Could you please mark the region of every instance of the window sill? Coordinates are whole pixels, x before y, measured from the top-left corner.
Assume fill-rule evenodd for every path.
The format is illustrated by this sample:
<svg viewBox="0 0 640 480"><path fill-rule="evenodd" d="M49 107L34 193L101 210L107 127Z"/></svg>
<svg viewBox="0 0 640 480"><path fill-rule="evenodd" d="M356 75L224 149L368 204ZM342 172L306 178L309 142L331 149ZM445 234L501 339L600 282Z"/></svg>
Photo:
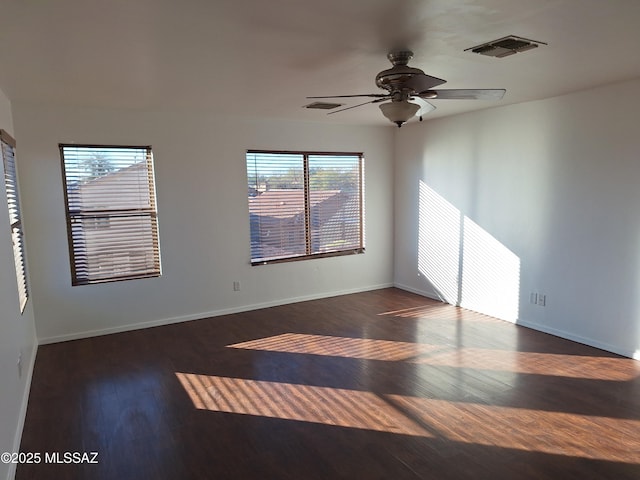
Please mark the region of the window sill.
<svg viewBox="0 0 640 480"><path fill-rule="evenodd" d="M251 266L256 266L280 263L286 263L307 260L343 256L361 254L365 252L365 248L357 248L346 250L329 252L307 255L302 255L290 257L276 258L260 260L251 260Z"/></svg>

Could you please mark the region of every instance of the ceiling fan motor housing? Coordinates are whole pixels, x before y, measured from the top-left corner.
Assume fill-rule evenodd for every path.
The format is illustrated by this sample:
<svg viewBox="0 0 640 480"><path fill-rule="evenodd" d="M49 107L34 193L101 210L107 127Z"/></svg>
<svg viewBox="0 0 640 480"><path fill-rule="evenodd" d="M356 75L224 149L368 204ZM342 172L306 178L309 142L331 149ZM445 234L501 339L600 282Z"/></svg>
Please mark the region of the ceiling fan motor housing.
<svg viewBox="0 0 640 480"><path fill-rule="evenodd" d="M406 50L393 51L388 53L387 57L394 66L377 74L375 80L378 87L386 90L392 93L403 90L406 86L406 81L417 75L425 75L421 69L410 67L406 64L413 58L413 52Z"/></svg>

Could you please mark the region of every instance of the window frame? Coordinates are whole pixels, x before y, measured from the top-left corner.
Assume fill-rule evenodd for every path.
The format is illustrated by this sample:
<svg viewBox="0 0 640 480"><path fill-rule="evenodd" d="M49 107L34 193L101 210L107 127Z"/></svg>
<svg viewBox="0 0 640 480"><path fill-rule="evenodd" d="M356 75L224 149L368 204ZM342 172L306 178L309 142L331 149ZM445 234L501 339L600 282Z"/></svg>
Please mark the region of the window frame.
<svg viewBox="0 0 640 480"><path fill-rule="evenodd" d="M92 144L72 144L60 143L59 146L64 196L64 200L72 286L91 285L139 279L160 277L162 273L156 193L155 167L151 145L114 145ZM145 170L148 180L149 208L136 207L130 208L111 208L107 205L100 209L71 211L69 205L69 187L65 157L65 148L72 148L104 150L146 150L145 156L146 162ZM153 257L153 268L144 273L125 274L118 275L115 270L108 276L93 279L88 272L84 277L78 274L78 256L74 247L73 221L81 218L88 221L86 226L81 227L85 231L95 231L109 228L113 219L124 218L144 217L146 214L149 218L152 232L151 241L147 246ZM116 237L111 241L116 241Z"/></svg>
<svg viewBox="0 0 640 480"><path fill-rule="evenodd" d="M365 201L364 152L346 152L283 150L247 149L245 156L245 168L247 165L248 155L253 154L282 155L299 155L303 157L303 173L304 179L303 183L305 234L305 254L299 254L283 257L260 259L254 260L250 254L250 262L251 266L285 263L314 259L352 255L365 253ZM310 186L310 173L309 160L311 156L358 157L358 170L359 190L358 209L359 213L358 238L358 246L335 251L312 253L312 230L310 226L311 220L311 204L310 197L312 190ZM247 179L250 173L247 167Z"/></svg>
<svg viewBox="0 0 640 480"><path fill-rule="evenodd" d="M29 299L29 286L27 276L27 269L24 234L18 182L16 155L16 140L4 130L0 129L0 143L4 181L12 242L13 249L14 261L20 307L20 313L23 314ZM11 149L11 155L8 159L5 155L5 145ZM13 187L15 197L13 201L13 212L10 196L10 191ZM14 238L14 230L17 238L17 246Z"/></svg>

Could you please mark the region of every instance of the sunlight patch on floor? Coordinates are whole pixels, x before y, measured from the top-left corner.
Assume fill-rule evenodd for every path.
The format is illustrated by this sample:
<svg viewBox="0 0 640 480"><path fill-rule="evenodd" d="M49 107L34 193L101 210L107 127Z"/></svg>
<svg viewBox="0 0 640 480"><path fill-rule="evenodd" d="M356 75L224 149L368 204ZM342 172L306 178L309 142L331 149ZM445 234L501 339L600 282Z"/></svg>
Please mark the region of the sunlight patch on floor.
<svg viewBox="0 0 640 480"><path fill-rule="evenodd" d="M630 359L501 350L420 343L292 333L285 333L280 335L228 345L231 348L300 354L331 356L372 360L405 362L413 364L500 371L521 374L530 374L612 381L626 381L638 377L637 363Z"/></svg>
<svg viewBox="0 0 640 480"><path fill-rule="evenodd" d="M640 421L558 412L449 401L393 394L380 394L364 391L176 372L176 376L197 409L298 421L423 437L435 437L449 441L593 459L631 463L640 463Z"/></svg>
<svg viewBox="0 0 640 480"><path fill-rule="evenodd" d="M396 395L388 395L390 399L416 419L444 433L446 438L452 441L538 452L629 463L640 463L640 421L578 414L447 401Z"/></svg>
<svg viewBox="0 0 640 480"><path fill-rule="evenodd" d="M379 396L369 392L313 386L184 373L175 373L178 379L190 397L196 408L215 411L300 421L418 436L430 436L429 432L391 406Z"/></svg>
<svg viewBox="0 0 640 480"><path fill-rule="evenodd" d="M440 352L435 355L426 355L413 359L410 363L480 369L498 371L508 371L513 373L543 375L609 381L627 381L638 377L638 365L629 359L621 358L585 356L574 355L528 352L512 351L462 347L445 352Z"/></svg>
<svg viewBox="0 0 640 480"><path fill-rule="evenodd" d="M276 336L239 343L227 346L233 348L307 354L390 361L403 361L443 348L439 345L422 344L406 342L370 339L330 336L292 333L287 333Z"/></svg>
<svg viewBox="0 0 640 480"><path fill-rule="evenodd" d="M384 316L390 316L404 318L412 318L426 320L462 320L470 322L481 322L496 323L503 322L503 320L474 311L461 308L448 304L437 304L406 308L380 313L377 315Z"/></svg>

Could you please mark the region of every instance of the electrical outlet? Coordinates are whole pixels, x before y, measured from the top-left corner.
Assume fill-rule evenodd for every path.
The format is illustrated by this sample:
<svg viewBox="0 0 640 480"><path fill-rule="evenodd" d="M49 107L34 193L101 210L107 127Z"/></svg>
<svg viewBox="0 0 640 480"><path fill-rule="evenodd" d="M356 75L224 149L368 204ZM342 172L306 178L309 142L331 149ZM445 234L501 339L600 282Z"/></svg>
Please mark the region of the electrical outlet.
<svg viewBox="0 0 640 480"><path fill-rule="evenodd" d="M530 294L530 303L533 304L537 304L538 298L538 294L533 292L531 293Z"/></svg>
<svg viewBox="0 0 640 480"><path fill-rule="evenodd" d="M233 284L233 291L240 291L240 282L238 281L234 281Z"/></svg>
<svg viewBox="0 0 640 480"><path fill-rule="evenodd" d="M540 306L546 306L546 295L540 294L538 294L537 304Z"/></svg>

